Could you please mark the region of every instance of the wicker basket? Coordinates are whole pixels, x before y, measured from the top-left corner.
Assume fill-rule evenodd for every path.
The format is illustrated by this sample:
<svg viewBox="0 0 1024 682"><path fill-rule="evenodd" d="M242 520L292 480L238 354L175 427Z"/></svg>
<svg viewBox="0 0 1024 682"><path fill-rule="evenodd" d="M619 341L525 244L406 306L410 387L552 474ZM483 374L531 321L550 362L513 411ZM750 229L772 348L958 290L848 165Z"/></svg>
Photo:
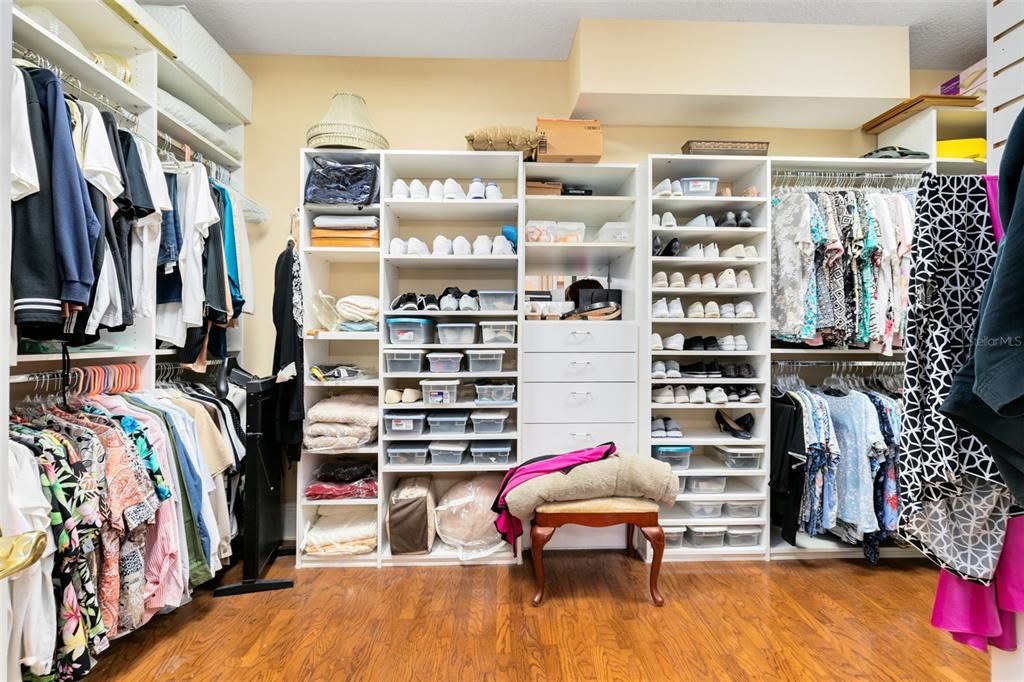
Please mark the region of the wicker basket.
<svg viewBox="0 0 1024 682"><path fill-rule="evenodd" d="M689 140L681 148L681 154L700 155L726 155L749 156L768 156L769 142L745 141L724 141L702 140Z"/></svg>

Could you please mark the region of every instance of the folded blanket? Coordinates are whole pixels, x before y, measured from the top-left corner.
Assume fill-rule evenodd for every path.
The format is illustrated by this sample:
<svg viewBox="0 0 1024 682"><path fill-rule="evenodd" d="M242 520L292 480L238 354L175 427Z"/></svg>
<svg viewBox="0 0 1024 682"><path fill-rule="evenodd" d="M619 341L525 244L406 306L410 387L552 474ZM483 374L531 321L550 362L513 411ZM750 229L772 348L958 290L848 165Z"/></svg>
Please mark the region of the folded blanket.
<svg viewBox="0 0 1024 682"><path fill-rule="evenodd" d="M355 229L345 228L313 228L311 231L311 237L314 241L319 238L338 239L375 239L379 241L379 230L375 228L359 228Z"/></svg>
<svg viewBox="0 0 1024 682"><path fill-rule="evenodd" d="M376 547L377 523L376 508L344 508L318 507L318 517L306 531L302 551L308 554L330 555L358 554L372 552Z"/></svg>
<svg viewBox="0 0 1024 682"><path fill-rule="evenodd" d="M349 295L341 298L336 302L335 307L342 320L354 322L367 321L378 321L380 312L380 302L378 297L365 295Z"/></svg>
<svg viewBox="0 0 1024 682"><path fill-rule="evenodd" d="M365 247L370 248L379 247L379 238L331 238L315 237L311 239L311 246L316 247L337 247L352 248Z"/></svg>
<svg viewBox="0 0 1024 682"><path fill-rule="evenodd" d="M357 424L352 424L333 422L312 422L306 426L305 433L308 436L324 436L364 438L372 436L376 431L376 426L368 426Z"/></svg>
<svg viewBox="0 0 1024 682"><path fill-rule="evenodd" d="M323 422L332 422L342 424L355 424L370 427L377 427L379 417L378 398L376 392L360 392L347 392L341 395L329 397L313 405L307 412L307 419L309 423Z"/></svg>
<svg viewBox="0 0 1024 682"><path fill-rule="evenodd" d="M313 226L317 228L363 228L367 229L376 228L380 225L378 216L345 216L319 215L314 218L313 222Z"/></svg>

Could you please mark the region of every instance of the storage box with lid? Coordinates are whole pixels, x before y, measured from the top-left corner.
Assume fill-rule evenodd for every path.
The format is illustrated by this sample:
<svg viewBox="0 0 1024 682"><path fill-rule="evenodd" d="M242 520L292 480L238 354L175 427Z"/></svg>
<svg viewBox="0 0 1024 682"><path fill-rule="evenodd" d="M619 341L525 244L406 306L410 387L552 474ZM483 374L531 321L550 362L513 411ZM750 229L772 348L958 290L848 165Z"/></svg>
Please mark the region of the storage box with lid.
<svg viewBox="0 0 1024 682"><path fill-rule="evenodd" d="M459 380L420 380L420 385L423 396L423 399L426 404L450 404L458 401Z"/></svg>
<svg viewBox="0 0 1024 682"><path fill-rule="evenodd" d="M745 502L726 502L724 506L725 515L731 518L755 518L760 516L762 503L757 501Z"/></svg>
<svg viewBox="0 0 1024 682"><path fill-rule="evenodd" d="M675 469L683 470L688 469L692 456L693 448L689 446L678 446L656 445L652 448L654 458L660 461L668 463Z"/></svg>
<svg viewBox="0 0 1024 682"><path fill-rule="evenodd" d="M525 233L527 242L534 242L547 243L554 242L556 238L557 226L557 222L550 220L527 220Z"/></svg>
<svg viewBox="0 0 1024 682"><path fill-rule="evenodd" d="M422 434L424 430L424 425L427 413L421 412L397 411L384 412L384 418L385 430L388 435L413 436Z"/></svg>
<svg viewBox="0 0 1024 682"><path fill-rule="evenodd" d="M714 196L717 191L719 180L717 177L689 177L680 179L684 196Z"/></svg>
<svg viewBox="0 0 1024 682"><path fill-rule="evenodd" d="M723 503L719 502L683 501L678 503L680 510L684 513L687 518L701 519L708 518L717 518L722 516Z"/></svg>
<svg viewBox="0 0 1024 682"><path fill-rule="evenodd" d="M416 345L432 343L434 338L434 323L430 320L419 318L394 317L386 320L389 333L390 344L400 345L405 344Z"/></svg>
<svg viewBox="0 0 1024 682"><path fill-rule="evenodd" d="M470 448L474 464L506 464L510 463L512 444L510 440L500 440L498 441L481 441L473 442Z"/></svg>
<svg viewBox="0 0 1024 682"><path fill-rule="evenodd" d="M435 434L461 434L466 432L469 415L467 411L450 411L442 410L433 412L429 415L428 420L430 427L430 433Z"/></svg>
<svg viewBox="0 0 1024 682"><path fill-rule="evenodd" d="M585 223L576 221L559 221L556 226L556 242L561 243L584 243L586 236L586 227Z"/></svg>
<svg viewBox="0 0 1024 682"><path fill-rule="evenodd" d="M476 334L476 323L438 323L437 328L438 343L446 345L452 345L471 344L475 342Z"/></svg>
<svg viewBox="0 0 1024 682"><path fill-rule="evenodd" d="M484 344L512 344L516 342L517 321L481 321L479 324L481 332L481 342Z"/></svg>
<svg viewBox="0 0 1024 682"><path fill-rule="evenodd" d="M429 449L431 457L431 463L441 465L457 465L462 463L462 460L468 445L468 441L432 441L429 445Z"/></svg>
<svg viewBox="0 0 1024 682"><path fill-rule="evenodd" d="M693 547L702 548L708 548L723 547L725 535L727 529L723 526L705 526L703 527L691 527L687 529L685 536L687 544Z"/></svg>
<svg viewBox="0 0 1024 682"><path fill-rule="evenodd" d="M479 302L481 311L495 311L510 312L515 310L516 296L516 292L509 290L481 290L478 292Z"/></svg>
<svg viewBox="0 0 1024 682"><path fill-rule="evenodd" d="M545 134L539 145L537 159L541 162L584 163L598 163L603 155L603 132L600 121L589 119L554 119L537 117L537 130Z"/></svg>
<svg viewBox="0 0 1024 682"><path fill-rule="evenodd" d="M425 351L418 349L384 349L385 363L385 370L389 373L414 373L422 371Z"/></svg>
<svg viewBox="0 0 1024 682"><path fill-rule="evenodd" d="M763 451L758 448L754 448L738 446L717 445L712 448L712 452L714 456L725 464L727 468L740 469L756 469L760 464Z"/></svg>
<svg viewBox="0 0 1024 682"><path fill-rule="evenodd" d="M682 547L684 535L686 528L684 527L668 527L664 529L665 549L677 549Z"/></svg>
<svg viewBox="0 0 1024 682"><path fill-rule="evenodd" d="M473 422L474 429L474 433L481 434L486 434L503 433L509 413L509 410L476 410L470 416Z"/></svg>
<svg viewBox="0 0 1024 682"><path fill-rule="evenodd" d="M686 487L687 492L703 494L719 494L724 492L726 488L727 480L725 476L691 476L687 478Z"/></svg>
<svg viewBox="0 0 1024 682"><path fill-rule="evenodd" d="M624 244L629 243L633 240L632 223L620 222L606 222L598 232L596 241L600 243L617 243Z"/></svg>
<svg viewBox="0 0 1024 682"><path fill-rule="evenodd" d="M434 373L455 373L460 372L463 354L456 352L434 352L426 354L430 367L430 371Z"/></svg>
<svg viewBox="0 0 1024 682"><path fill-rule="evenodd" d="M389 464L394 465L425 465L428 454L428 446L424 443L392 443L387 446L386 451L388 456Z"/></svg>
<svg viewBox="0 0 1024 682"><path fill-rule="evenodd" d="M726 533L726 545L733 547L752 547L756 546L760 543L762 532L762 528L758 527L729 527Z"/></svg>
<svg viewBox="0 0 1024 682"><path fill-rule="evenodd" d="M505 351L501 349L493 350L467 350L466 353L470 372L502 372L503 360Z"/></svg>
<svg viewBox="0 0 1024 682"><path fill-rule="evenodd" d="M476 390L477 394L476 403L481 404L489 403L492 404L505 404L514 402L515 396L515 384L476 384Z"/></svg>

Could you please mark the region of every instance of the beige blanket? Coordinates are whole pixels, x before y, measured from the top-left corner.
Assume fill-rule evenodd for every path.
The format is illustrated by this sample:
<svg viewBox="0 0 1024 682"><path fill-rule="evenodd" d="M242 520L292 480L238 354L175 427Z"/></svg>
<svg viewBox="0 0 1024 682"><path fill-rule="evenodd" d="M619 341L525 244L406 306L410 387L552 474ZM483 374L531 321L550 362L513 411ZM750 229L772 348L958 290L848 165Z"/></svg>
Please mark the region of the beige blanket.
<svg viewBox="0 0 1024 682"><path fill-rule="evenodd" d="M634 455L622 455L580 465L567 473L557 472L536 477L512 489L505 497L510 511L516 517L525 520L530 518L537 506L547 502L559 502L607 497L634 497L647 498L666 505L674 504L679 490L679 477L672 472L669 464L649 457Z"/></svg>
<svg viewBox="0 0 1024 682"><path fill-rule="evenodd" d="M320 401L311 407L306 414L308 423L328 422L359 425L368 427L377 425L379 413L378 402L376 392L348 392L344 394L330 397Z"/></svg>

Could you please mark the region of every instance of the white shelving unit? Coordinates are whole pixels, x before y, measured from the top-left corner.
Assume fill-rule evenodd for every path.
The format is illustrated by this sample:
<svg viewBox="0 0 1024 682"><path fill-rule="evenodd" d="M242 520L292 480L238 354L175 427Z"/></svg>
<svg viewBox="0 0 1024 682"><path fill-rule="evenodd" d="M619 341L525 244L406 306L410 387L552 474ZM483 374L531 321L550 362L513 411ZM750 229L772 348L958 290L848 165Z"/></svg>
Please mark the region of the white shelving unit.
<svg viewBox="0 0 1024 682"><path fill-rule="evenodd" d="M974 109L955 107L932 107L917 114L878 135L878 146L899 146L928 153L931 158L927 170L941 174L981 174L986 172L986 164L968 159L954 158L943 158L938 155L937 142L942 140L968 138L987 138L986 109Z"/></svg>

